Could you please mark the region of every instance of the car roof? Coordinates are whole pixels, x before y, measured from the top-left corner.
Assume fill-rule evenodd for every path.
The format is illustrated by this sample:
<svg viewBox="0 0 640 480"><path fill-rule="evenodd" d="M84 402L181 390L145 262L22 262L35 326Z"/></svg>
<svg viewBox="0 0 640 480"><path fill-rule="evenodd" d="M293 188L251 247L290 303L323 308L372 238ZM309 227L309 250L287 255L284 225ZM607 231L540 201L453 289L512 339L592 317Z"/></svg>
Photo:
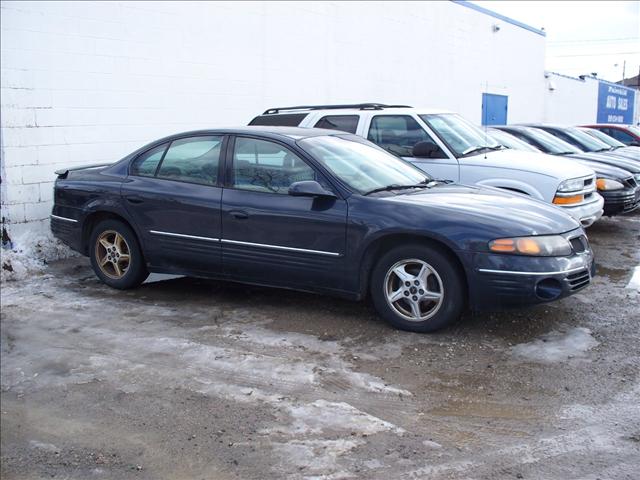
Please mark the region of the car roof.
<svg viewBox="0 0 640 480"><path fill-rule="evenodd" d="M444 109L436 108L392 107L394 108L365 109L354 107L348 107L346 108L319 108L307 109L303 108L299 109L288 109L271 113L264 113L259 116L272 116L291 114L302 114L316 112L320 112L331 115L352 115L358 112L371 112L376 115L399 115L422 114L452 114L457 112Z"/></svg>
<svg viewBox="0 0 640 480"><path fill-rule="evenodd" d="M322 136L349 135L348 133L341 131L327 129L294 127L276 126L242 126L238 127L230 127L196 130L176 133L155 141L152 143L162 143L176 138L203 135L257 134L272 138L288 138L294 140L298 140L304 138Z"/></svg>
<svg viewBox="0 0 640 480"><path fill-rule="evenodd" d="M605 127L620 128L624 129L633 125L628 124L618 124L602 123L598 123L596 124L582 125L582 126L590 128L599 127Z"/></svg>

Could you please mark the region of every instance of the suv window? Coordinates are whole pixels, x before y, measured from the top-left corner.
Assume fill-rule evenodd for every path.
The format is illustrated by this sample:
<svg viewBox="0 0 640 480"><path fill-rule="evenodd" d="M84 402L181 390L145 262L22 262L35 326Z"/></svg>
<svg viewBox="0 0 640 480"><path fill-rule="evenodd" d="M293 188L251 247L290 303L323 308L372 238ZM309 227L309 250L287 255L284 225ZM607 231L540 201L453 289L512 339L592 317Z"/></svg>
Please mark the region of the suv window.
<svg viewBox="0 0 640 480"><path fill-rule="evenodd" d="M405 115L380 115L372 118L367 139L373 142L394 154L405 157L413 157L412 149L418 142L424 142L435 143L426 132L413 117Z"/></svg>
<svg viewBox="0 0 640 480"><path fill-rule="evenodd" d="M218 169L223 136L201 136L181 139L173 141L162 161L157 177L167 179L201 184L210 185L215 185L218 178Z"/></svg>
<svg viewBox="0 0 640 480"><path fill-rule="evenodd" d="M298 156L285 147L273 142L249 138L237 137L236 139L233 160L233 179L232 186L239 189L270 193L287 194L291 183L307 180L316 180L315 171Z"/></svg>
<svg viewBox="0 0 640 480"><path fill-rule="evenodd" d="M281 114L261 115L254 118L249 124L250 126L254 125L265 126L299 126L301 122L305 119L308 114L304 113L302 114Z"/></svg>
<svg viewBox="0 0 640 480"><path fill-rule="evenodd" d="M168 143L165 143L143 153L135 160L131 166L130 175L153 177L155 174L158 166L167 147Z"/></svg>
<svg viewBox="0 0 640 480"><path fill-rule="evenodd" d="M355 134L358 126L359 116L355 115L329 115L323 117L315 124L314 128L322 128L342 131Z"/></svg>

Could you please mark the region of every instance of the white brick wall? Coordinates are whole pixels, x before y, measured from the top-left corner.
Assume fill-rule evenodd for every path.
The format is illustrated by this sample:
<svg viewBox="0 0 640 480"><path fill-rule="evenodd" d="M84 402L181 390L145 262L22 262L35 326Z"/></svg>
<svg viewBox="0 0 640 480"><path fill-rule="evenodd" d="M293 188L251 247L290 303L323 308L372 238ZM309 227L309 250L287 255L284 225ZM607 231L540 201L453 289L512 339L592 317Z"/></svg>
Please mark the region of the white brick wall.
<svg viewBox="0 0 640 480"><path fill-rule="evenodd" d="M544 105L543 99L544 37L451 2L107 2L2 1L1 8L1 97L2 213L10 232L43 227L50 211L53 171L61 166L114 161L147 142L167 134L195 128L242 125L268 107L305 103L332 103L376 101L453 109L479 124L481 115L481 95L484 91L509 95L509 121L542 120ZM501 32L492 34L492 24L500 24Z"/></svg>

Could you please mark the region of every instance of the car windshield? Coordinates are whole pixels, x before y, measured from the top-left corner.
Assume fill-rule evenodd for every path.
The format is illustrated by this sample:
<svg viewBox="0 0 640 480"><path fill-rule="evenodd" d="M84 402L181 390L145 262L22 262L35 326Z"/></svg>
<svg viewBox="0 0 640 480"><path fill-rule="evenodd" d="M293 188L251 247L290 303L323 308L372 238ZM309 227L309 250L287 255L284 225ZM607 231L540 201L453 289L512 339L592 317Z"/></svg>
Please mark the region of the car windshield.
<svg viewBox="0 0 640 480"><path fill-rule="evenodd" d="M625 147L625 144L596 129L582 128L579 130L591 136L608 145L615 148L620 147Z"/></svg>
<svg viewBox="0 0 640 480"><path fill-rule="evenodd" d="M610 150L612 148L607 144L574 127L573 127L563 129L563 131L581 145L589 152L593 152Z"/></svg>
<svg viewBox="0 0 640 480"><path fill-rule="evenodd" d="M580 149L564 141L545 131L534 128L529 128L525 127L518 130L525 136L534 140L540 144L549 153L558 155L559 154L564 154L583 153Z"/></svg>
<svg viewBox="0 0 640 480"><path fill-rule="evenodd" d="M427 115L419 115L450 149L458 156L472 155L481 153L487 150L500 149L500 144L492 138L485 132L460 116L456 114L425 114Z"/></svg>
<svg viewBox="0 0 640 480"><path fill-rule="evenodd" d="M540 153L540 150L529 144L521 140L506 132L500 130L494 129L489 129L488 132L497 142L506 147L511 149L523 151L535 152Z"/></svg>
<svg viewBox="0 0 640 480"><path fill-rule="evenodd" d="M640 136L640 127L636 126L627 126L626 129L638 136Z"/></svg>
<svg viewBox="0 0 640 480"><path fill-rule="evenodd" d="M321 136L309 137L298 141L297 144L312 156L339 179L357 192L362 194L392 186L397 187L403 187L428 183L432 179L416 167L361 138L349 135L336 135L334 136Z"/></svg>

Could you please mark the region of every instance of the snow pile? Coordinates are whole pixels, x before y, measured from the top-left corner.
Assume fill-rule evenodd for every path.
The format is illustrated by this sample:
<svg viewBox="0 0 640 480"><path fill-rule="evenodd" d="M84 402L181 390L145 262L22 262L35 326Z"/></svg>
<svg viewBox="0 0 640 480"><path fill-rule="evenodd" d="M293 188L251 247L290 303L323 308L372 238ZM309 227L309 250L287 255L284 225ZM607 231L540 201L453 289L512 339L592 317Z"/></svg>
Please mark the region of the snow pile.
<svg viewBox="0 0 640 480"><path fill-rule="evenodd" d="M1 261L0 276L2 282L24 279L31 275L41 273L44 269L47 263L55 260L78 255L65 245L48 233L40 235L34 236L25 235L16 240L12 248L2 248L0 253Z"/></svg>
<svg viewBox="0 0 640 480"><path fill-rule="evenodd" d="M593 338L589 329L581 327L571 329L565 333L553 331L534 341L514 346L511 350L514 355L534 362L549 363L561 361L581 355L588 350L598 345L598 342Z"/></svg>
<svg viewBox="0 0 640 480"><path fill-rule="evenodd" d="M629 282L626 288L635 290L639 292L640 292L640 266L636 266L633 273L632 277Z"/></svg>

